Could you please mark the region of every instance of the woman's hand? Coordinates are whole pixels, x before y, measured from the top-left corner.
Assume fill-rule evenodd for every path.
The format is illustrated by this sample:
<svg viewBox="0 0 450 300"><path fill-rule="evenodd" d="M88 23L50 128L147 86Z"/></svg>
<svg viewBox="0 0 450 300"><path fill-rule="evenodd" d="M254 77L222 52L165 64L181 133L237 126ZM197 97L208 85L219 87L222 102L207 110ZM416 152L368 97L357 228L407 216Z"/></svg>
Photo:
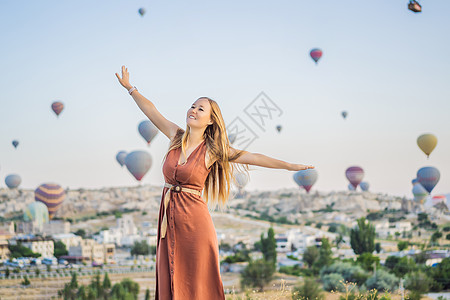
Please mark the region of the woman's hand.
<svg viewBox="0 0 450 300"><path fill-rule="evenodd" d="M122 79L117 72L115 74L119 81L122 86L128 90L132 88L132 86L129 82L129 74L127 68L124 66L122 66Z"/></svg>
<svg viewBox="0 0 450 300"><path fill-rule="evenodd" d="M310 165L294 164L290 164L288 170L291 171L296 171L310 169L316 168L314 166Z"/></svg>

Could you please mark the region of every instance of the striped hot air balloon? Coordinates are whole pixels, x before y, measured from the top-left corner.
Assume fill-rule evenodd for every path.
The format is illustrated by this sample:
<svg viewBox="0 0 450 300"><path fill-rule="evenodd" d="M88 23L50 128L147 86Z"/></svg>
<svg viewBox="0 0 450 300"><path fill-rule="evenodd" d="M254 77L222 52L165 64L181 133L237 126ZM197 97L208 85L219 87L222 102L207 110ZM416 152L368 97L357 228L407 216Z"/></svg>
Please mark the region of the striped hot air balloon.
<svg viewBox="0 0 450 300"><path fill-rule="evenodd" d="M138 126L138 130L141 135L146 141L149 145L159 131L157 127L150 121L148 120L144 120L146 121L142 121Z"/></svg>
<svg viewBox="0 0 450 300"><path fill-rule="evenodd" d="M65 198L66 194L64 189L60 185L52 183L46 183L39 186L35 191L35 200L43 203L48 207L49 216L51 220L55 214L62 204Z"/></svg>
<svg viewBox="0 0 450 300"><path fill-rule="evenodd" d="M420 184L430 193L434 188L439 181L440 177L440 173L438 169L434 167L428 166L430 167L424 167L418 170L417 174L417 178Z"/></svg>
<svg viewBox="0 0 450 300"><path fill-rule="evenodd" d="M58 117L60 113L61 113L64 108L64 104L62 102L56 101L52 103L51 107L54 112Z"/></svg>
<svg viewBox="0 0 450 300"><path fill-rule="evenodd" d="M150 154L144 151L134 151L130 153L125 157L125 164L130 173L139 181L143 178L151 167L152 163L152 158Z"/></svg>

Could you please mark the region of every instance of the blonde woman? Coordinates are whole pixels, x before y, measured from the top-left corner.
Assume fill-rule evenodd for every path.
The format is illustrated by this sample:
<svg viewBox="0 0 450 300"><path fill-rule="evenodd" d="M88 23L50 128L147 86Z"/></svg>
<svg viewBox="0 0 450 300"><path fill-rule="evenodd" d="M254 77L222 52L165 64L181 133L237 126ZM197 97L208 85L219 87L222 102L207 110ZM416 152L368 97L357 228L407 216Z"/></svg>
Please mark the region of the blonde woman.
<svg viewBox="0 0 450 300"><path fill-rule="evenodd" d="M165 184L163 190L159 214L157 241L156 266L156 299L163 300L171 299L182 300L206 300L225 299L220 273L218 250L218 243L214 226L208 208L208 201L225 205L229 196L234 164L240 164L246 169L250 165L296 171L315 167L298 164L293 164L263 155L235 149L230 147L223 118L218 103L204 96L196 100L187 111L185 130L168 120L158 111L153 103L140 94L138 90L129 83L129 71L122 65L122 76L116 75L121 85L127 89L141 110L161 132L169 138L170 145L164 160L163 169ZM204 192L205 201L202 196L203 188Z"/></svg>

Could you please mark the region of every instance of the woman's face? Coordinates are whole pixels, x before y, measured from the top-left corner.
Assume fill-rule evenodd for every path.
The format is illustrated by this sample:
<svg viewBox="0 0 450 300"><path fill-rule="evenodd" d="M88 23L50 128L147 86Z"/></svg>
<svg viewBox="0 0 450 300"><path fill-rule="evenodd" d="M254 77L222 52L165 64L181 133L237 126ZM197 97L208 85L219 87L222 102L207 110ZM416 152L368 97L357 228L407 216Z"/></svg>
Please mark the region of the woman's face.
<svg viewBox="0 0 450 300"><path fill-rule="evenodd" d="M211 106L208 100L204 98L200 98L192 104L191 108L187 112L186 122L189 127L194 128L205 128L212 123L210 118L211 112Z"/></svg>

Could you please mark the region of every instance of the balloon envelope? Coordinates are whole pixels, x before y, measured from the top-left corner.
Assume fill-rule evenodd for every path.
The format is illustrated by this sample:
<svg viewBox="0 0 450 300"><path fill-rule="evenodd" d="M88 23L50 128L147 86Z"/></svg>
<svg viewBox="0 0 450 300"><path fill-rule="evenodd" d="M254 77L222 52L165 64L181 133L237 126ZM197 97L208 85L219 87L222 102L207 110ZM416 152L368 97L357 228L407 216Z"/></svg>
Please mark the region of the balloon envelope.
<svg viewBox="0 0 450 300"><path fill-rule="evenodd" d="M158 132L158 129L151 121L147 120L146 121L142 121L138 126L138 130L142 137L146 140L149 145Z"/></svg>
<svg viewBox="0 0 450 300"><path fill-rule="evenodd" d="M282 126L281 125L278 125L277 124L276 129L279 133L282 129Z"/></svg>
<svg viewBox="0 0 450 300"><path fill-rule="evenodd" d="M417 203L423 204L428 194L427 190L419 183L417 182L413 187L412 192L414 196L414 201Z"/></svg>
<svg viewBox="0 0 450 300"><path fill-rule="evenodd" d="M64 108L64 104L62 102L56 101L54 102L53 102L51 107L54 112L58 117L60 113L61 113Z"/></svg>
<svg viewBox="0 0 450 300"><path fill-rule="evenodd" d="M348 190L353 191L355 191L355 187L350 183L348 185Z"/></svg>
<svg viewBox="0 0 450 300"><path fill-rule="evenodd" d="M150 168L152 164L152 159L150 154L144 151L133 151L126 156L125 160L125 164L127 168L134 177L139 181L144 177Z"/></svg>
<svg viewBox="0 0 450 300"><path fill-rule="evenodd" d="M43 203L47 206L49 214L51 220L55 214L62 204L65 198L66 194L64 189L60 185L52 183L46 183L39 186L35 191L35 200Z"/></svg>
<svg viewBox="0 0 450 300"><path fill-rule="evenodd" d="M20 141L14 140L13 139L12 144L16 149L19 144L19 142Z"/></svg>
<svg viewBox="0 0 450 300"><path fill-rule="evenodd" d="M315 48L311 50L310 53L311 58L313 59L316 64L317 64L319 60L322 56L322 50L318 48Z"/></svg>
<svg viewBox="0 0 450 300"><path fill-rule="evenodd" d="M246 174L241 172L237 172L235 175L236 184L238 188L243 189L247 184L249 180Z"/></svg>
<svg viewBox="0 0 450 300"><path fill-rule="evenodd" d="M122 166L125 164L125 159L127 155L128 154L124 151L119 151L116 156L116 159L118 163Z"/></svg>
<svg viewBox="0 0 450 300"><path fill-rule="evenodd" d="M297 172L293 175L294 180L298 185L302 187L309 193L310 190L317 180L318 176L318 172L314 169L307 169L305 170L301 170Z"/></svg>
<svg viewBox="0 0 450 300"><path fill-rule="evenodd" d="M139 10L138 11L141 16L145 16L144 15L146 11L144 8L139 8Z"/></svg>
<svg viewBox="0 0 450 300"><path fill-rule="evenodd" d="M15 174L10 174L12 175L8 175L5 179L5 184L11 189L16 188L20 185L21 181L21 177L19 175Z"/></svg>
<svg viewBox="0 0 450 300"><path fill-rule="evenodd" d="M417 143L420 149L429 157L429 156L436 146L437 144L437 137L432 134L424 134L420 136L419 136L417 140Z"/></svg>
<svg viewBox="0 0 450 300"><path fill-rule="evenodd" d="M347 178L351 184L356 189L359 184L362 180L364 176L364 172L362 168L357 166L352 166L347 169L345 173Z"/></svg>
<svg viewBox="0 0 450 300"><path fill-rule="evenodd" d="M418 182L417 178L414 178L411 182L413 185L417 183L418 183Z"/></svg>
<svg viewBox="0 0 450 300"><path fill-rule="evenodd" d="M43 224L49 222L49 214L47 206L41 202L36 201L31 203L25 208L23 217L24 221L29 222L35 222L38 226L38 227L42 228Z"/></svg>
<svg viewBox="0 0 450 300"><path fill-rule="evenodd" d="M434 167L424 167L420 169L419 169L417 173L417 178L420 184L430 193L439 181L440 177L440 173L438 169Z"/></svg>
<svg viewBox="0 0 450 300"><path fill-rule="evenodd" d="M347 115L348 115L347 111L342 111L342 113L341 113L343 118L346 119Z"/></svg>
<svg viewBox="0 0 450 300"><path fill-rule="evenodd" d="M370 186L368 182L364 181L365 182L361 182L360 185L361 189L364 191L368 191L368 190Z"/></svg>

